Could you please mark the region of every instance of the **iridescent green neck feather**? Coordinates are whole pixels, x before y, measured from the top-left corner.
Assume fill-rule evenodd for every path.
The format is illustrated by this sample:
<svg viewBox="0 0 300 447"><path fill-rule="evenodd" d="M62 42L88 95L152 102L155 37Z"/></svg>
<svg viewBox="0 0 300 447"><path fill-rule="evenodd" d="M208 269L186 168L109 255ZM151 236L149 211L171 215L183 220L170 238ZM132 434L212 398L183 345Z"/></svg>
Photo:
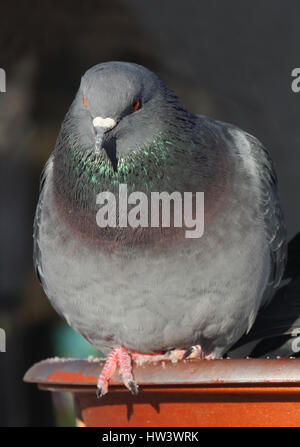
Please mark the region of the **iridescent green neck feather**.
<svg viewBox="0 0 300 447"><path fill-rule="evenodd" d="M54 166L54 176L56 188L60 194L77 206L85 208L94 208L96 195L100 192L107 191L118 193L118 184L127 184L128 192L137 191L145 192L170 190L172 180L179 176L176 170L178 162L178 156L176 162L173 153L177 144L159 134L154 137L148 148L144 147L138 148L119 158L117 170L113 169L112 164L104 149L98 157L92 148L88 150L79 147L70 134L63 141L63 146L55 151Z"/></svg>

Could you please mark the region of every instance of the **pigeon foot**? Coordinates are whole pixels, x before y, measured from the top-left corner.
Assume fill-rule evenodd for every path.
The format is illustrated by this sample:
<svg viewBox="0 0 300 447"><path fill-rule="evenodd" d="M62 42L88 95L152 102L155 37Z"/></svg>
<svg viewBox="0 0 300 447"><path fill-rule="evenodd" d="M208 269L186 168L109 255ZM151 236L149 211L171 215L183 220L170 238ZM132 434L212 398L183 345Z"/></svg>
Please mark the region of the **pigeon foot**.
<svg viewBox="0 0 300 447"><path fill-rule="evenodd" d="M137 352L128 351L125 347L119 347L112 350L108 356L99 377L97 385L97 397L99 398L105 395L108 391L109 379L111 378L119 363L119 371L122 377L124 384L133 395L138 394L138 386L134 380L132 373L132 366L131 361L134 360L137 365L141 365L145 362L151 362L155 363L159 361L170 360L175 363L175 362L187 359L197 358L210 360L215 357L211 354L205 355L200 345L195 345L185 349L174 349L164 353L154 353L148 354Z"/></svg>
<svg viewBox="0 0 300 447"><path fill-rule="evenodd" d="M201 346L202 345L194 345L185 350L179 349L177 349L170 351L167 353L168 357L171 361L175 362L179 360L191 359L195 358L200 359L204 359L209 360L214 359L214 355L212 354L206 354L203 350Z"/></svg>
<svg viewBox="0 0 300 447"><path fill-rule="evenodd" d="M183 359L190 358L201 358L199 359L205 358L205 356L202 349L200 345L196 345L189 347L185 352L183 358Z"/></svg>
<svg viewBox="0 0 300 447"><path fill-rule="evenodd" d="M185 349L171 349L164 353L157 352L157 353L148 354L135 352L131 352L131 356L134 361L139 365L141 365L145 362L151 362L156 363L154 362L169 360L174 363L178 361L184 360L188 358L191 359L195 358L202 359L212 359L214 358L212 354L205 354L203 350L200 345L195 345Z"/></svg>
<svg viewBox="0 0 300 447"><path fill-rule="evenodd" d="M187 349L177 349L171 350L166 353L166 358L167 358L173 362L176 362L180 360L184 360L188 358L190 359L194 358L203 359L201 358L206 358L200 345L195 345L193 346L192 346Z"/></svg>
<svg viewBox="0 0 300 447"><path fill-rule="evenodd" d="M119 363L119 370L121 375L123 379L124 385L130 390L132 394L138 394L138 387L133 378L132 372L131 359L130 355L128 351L125 347L120 347L112 350L108 356L99 377L97 385L97 393L96 391L97 398L103 397L108 391L109 380L114 373Z"/></svg>

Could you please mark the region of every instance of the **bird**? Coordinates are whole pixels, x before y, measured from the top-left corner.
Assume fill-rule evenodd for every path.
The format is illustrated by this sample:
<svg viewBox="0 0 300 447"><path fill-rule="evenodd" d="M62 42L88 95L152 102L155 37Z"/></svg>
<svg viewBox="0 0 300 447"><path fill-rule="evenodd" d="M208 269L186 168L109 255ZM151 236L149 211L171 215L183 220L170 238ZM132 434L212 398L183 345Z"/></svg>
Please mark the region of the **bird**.
<svg viewBox="0 0 300 447"><path fill-rule="evenodd" d="M61 126L55 147L44 169L34 223L34 265L43 288L52 305L65 321L97 350L107 356L98 380L97 397L107 394L110 377L118 366L125 386L135 395L139 390L132 373L132 361L137 358L148 359L159 356L180 360L195 356L202 359L220 359L242 336L250 331L259 310L270 302L279 286L285 268L287 248L285 222L278 190L278 183L272 160L267 150L258 139L234 125L188 111L176 94L151 70L135 63L114 61L96 64L82 76L79 88ZM191 193L193 198L201 191L204 195L203 231L200 237L186 237L187 224L175 225L175 216L164 227L161 218L156 226L142 224L141 213L136 212L134 225L115 225L125 213L118 210L120 185L126 186L128 193L136 193L150 199L153 193L182 194ZM100 209L97 197L102 193L106 194L106 225L99 226L96 217ZM116 201L107 200L112 194ZM191 210L197 210L193 201Z"/></svg>

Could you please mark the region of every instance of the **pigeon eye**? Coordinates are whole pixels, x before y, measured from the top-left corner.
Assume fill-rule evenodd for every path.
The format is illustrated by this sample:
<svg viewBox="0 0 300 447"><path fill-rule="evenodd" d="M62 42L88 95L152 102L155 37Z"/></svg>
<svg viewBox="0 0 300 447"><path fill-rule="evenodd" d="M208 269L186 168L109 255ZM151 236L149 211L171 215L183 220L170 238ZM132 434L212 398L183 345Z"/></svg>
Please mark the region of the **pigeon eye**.
<svg viewBox="0 0 300 447"><path fill-rule="evenodd" d="M83 103L85 108L87 108L87 103L85 98L83 95Z"/></svg>
<svg viewBox="0 0 300 447"><path fill-rule="evenodd" d="M132 102L130 106L130 110L132 111L136 111L140 109L141 105L141 102L139 98L135 98Z"/></svg>

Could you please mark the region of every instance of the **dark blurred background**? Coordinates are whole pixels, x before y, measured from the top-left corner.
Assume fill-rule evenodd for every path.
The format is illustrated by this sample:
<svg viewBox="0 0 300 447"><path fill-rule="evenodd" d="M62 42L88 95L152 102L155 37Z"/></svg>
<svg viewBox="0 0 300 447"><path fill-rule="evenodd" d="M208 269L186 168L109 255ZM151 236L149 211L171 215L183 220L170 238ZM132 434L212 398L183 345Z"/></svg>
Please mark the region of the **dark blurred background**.
<svg viewBox="0 0 300 447"><path fill-rule="evenodd" d="M90 67L103 61L121 60L139 63L155 71L181 98L189 110L233 123L258 137L270 151L278 173L281 196L290 237L300 230L299 188L300 136L300 95L291 91L292 69L300 66L300 29L299 25L300 5L298 1L270 0L209 0L163 0L124 0L89 1L51 1L1 2L0 35L0 67L5 69L7 78L6 92L0 94L0 327L6 330L6 352L0 352L0 426L26 426L67 425L72 423L64 411L68 404L63 397L55 397L56 411L53 410L50 393L38 391L35 386L22 383L22 378L26 370L35 362L53 355L86 357L92 350L62 322L52 309L44 295L32 268L32 223L39 190L39 177L43 166L54 146L61 122L79 85L81 75Z"/></svg>

